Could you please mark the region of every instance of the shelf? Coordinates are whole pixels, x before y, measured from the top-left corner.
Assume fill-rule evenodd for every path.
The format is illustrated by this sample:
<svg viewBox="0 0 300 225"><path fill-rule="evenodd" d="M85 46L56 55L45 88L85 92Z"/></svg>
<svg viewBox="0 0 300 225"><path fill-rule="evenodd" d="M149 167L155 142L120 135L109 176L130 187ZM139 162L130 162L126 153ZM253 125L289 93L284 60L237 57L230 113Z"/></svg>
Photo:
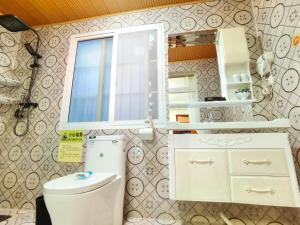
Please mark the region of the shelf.
<svg viewBox="0 0 300 225"><path fill-rule="evenodd" d="M228 81L227 86L237 86L241 85L246 84L250 85L252 83L249 81L247 82L229 82Z"/></svg>
<svg viewBox="0 0 300 225"><path fill-rule="evenodd" d="M175 93L186 93L195 92L197 91L197 87L183 87L181 88L169 88L169 92L170 94Z"/></svg>
<svg viewBox="0 0 300 225"><path fill-rule="evenodd" d="M195 75L195 72L193 71L182 71L178 72L169 72L168 77L168 78L172 78L187 77L191 77Z"/></svg>
<svg viewBox="0 0 300 225"><path fill-rule="evenodd" d="M268 121L258 121L236 122L214 122L192 123L183 123L171 122L167 123L167 129L170 130L219 130L240 129L264 129L285 128L289 128L291 127L290 123L288 119L274 119L276 120Z"/></svg>
<svg viewBox="0 0 300 225"><path fill-rule="evenodd" d="M169 103L169 107L172 108L192 108L209 107L225 107L237 105L246 104L250 104L256 101L253 99L250 100L245 100L227 101L215 101L199 102L181 103Z"/></svg>
<svg viewBox="0 0 300 225"><path fill-rule="evenodd" d="M1 76L0 77L0 85L11 86L11 87L14 86L20 86L21 82L17 80L12 79Z"/></svg>
<svg viewBox="0 0 300 225"><path fill-rule="evenodd" d="M8 97L0 94L0 104L17 104L21 101L19 99L13 98Z"/></svg>

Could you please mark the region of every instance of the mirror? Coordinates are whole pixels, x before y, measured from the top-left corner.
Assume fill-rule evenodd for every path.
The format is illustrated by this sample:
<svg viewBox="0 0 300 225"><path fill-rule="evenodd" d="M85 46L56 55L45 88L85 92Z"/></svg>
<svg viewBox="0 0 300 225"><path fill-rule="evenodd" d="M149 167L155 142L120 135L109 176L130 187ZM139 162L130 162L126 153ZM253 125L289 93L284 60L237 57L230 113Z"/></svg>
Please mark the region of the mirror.
<svg viewBox="0 0 300 225"><path fill-rule="evenodd" d="M243 28L230 28L228 29L215 30L217 29L169 35L168 40L169 47L168 52L169 71L168 78L168 98L169 102L168 107L169 112L168 114L170 122L188 123L201 122L214 122L247 121L252 120L252 107L253 97L252 84L249 66L250 59L245 34ZM241 39L243 43L238 43Z"/></svg>

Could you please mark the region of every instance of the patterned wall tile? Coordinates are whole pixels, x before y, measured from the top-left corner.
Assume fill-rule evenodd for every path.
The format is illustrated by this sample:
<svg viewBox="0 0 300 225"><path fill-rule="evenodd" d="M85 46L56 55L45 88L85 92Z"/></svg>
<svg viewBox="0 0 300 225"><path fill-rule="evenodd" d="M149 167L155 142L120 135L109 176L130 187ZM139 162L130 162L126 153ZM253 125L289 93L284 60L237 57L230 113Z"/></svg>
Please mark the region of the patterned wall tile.
<svg viewBox="0 0 300 225"><path fill-rule="evenodd" d="M293 33L285 19L279 22L280 18L272 22L272 26L278 25L278 30L270 26L272 13L275 18L283 11L281 6L277 7L276 11L272 12L276 5L270 5L271 1L255 1L254 13L257 17L259 32L270 38L263 38L263 45L269 48L275 49L278 42L278 62L273 68L281 79L277 81L279 91L273 94L273 98L267 98L260 95L259 78L255 71L255 60L260 53L259 44L256 40L255 24L250 0L217 0L209 3L195 3L105 17L79 22L71 22L66 24L46 26L38 28L42 40L41 53L44 57L41 61L42 67L38 75L33 92L33 99L39 103L39 107L33 111L30 117L29 133L24 137L16 137L13 133L13 128L15 121L13 117L15 106L0 106L0 180L0 206L5 208L14 207L29 209L34 208L35 198L42 193L42 184L51 179L82 170L84 164L72 163L60 163L56 162L58 145L58 128L70 36L74 34L145 24L163 23L165 27L165 34L192 31L222 27L244 26L247 33L247 38L251 55L251 71L256 87L256 94L258 101L254 108L254 114L259 119L270 119L279 112L291 119L294 128L289 131L292 137L295 158L300 159L299 147L298 122L297 117L300 110L298 106L298 86L290 83L290 79L296 82L297 78L293 71L284 74L291 64L299 75L298 66L297 49L291 49L286 52ZM130 217L127 222L139 224L140 218L149 218L147 224L179 224L181 220L189 224L197 224L202 221L208 223L221 222L218 213L222 211L238 224L300 224L299 210L274 207L265 207L250 205L206 203L202 202L179 202L168 199L167 131L159 128L156 132L156 137L153 143L144 143L139 140L136 130L93 130L85 131L85 135L104 135L123 134L128 137L127 149L126 173L125 216ZM23 84L18 94L22 94L28 85L30 72L28 66L30 58L22 44L26 42L34 42L34 36L29 32L23 32L21 38L12 36L17 44L16 48L18 52L13 69L17 78L21 80ZM291 3L284 3L284 17L293 18L298 14L292 12ZM275 107L276 99L283 99L287 104L280 110L280 103ZM7 55L15 59L9 50L1 50ZM12 40L5 40L6 45L12 45ZM285 33L289 37L282 37ZM287 91L287 95L280 93ZM293 4L297 5L295 0Z"/></svg>
<svg viewBox="0 0 300 225"><path fill-rule="evenodd" d="M16 55L18 51L21 34L19 33L12 33L1 27L0 30L0 77L4 77L19 80L21 81L13 71L18 65L18 63L16 60ZM2 85L0 85L0 94L10 97L18 97L20 94L20 90L14 87L9 87ZM0 126L3 129L4 126L0 119Z"/></svg>
<svg viewBox="0 0 300 225"><path fill-rule="evenodd" d="M274 88L272 97L268 102L266 106L271 113L276 117L285 117L290 119L292 127L289 131L293 154L296 155L299 153L299 142L300 138L299 131L300 127L299 118L300 109L299 104L300 88L299 84L300 66L300 62L299 57L300 47L292 45L293 38L300 30L300 2L296 0L276 1L263 1L253 0L254 12L254 16L257 22L257 27L258 33L261 37L262 41L261 45L263 50L268 51L273 51L275 54L275 61L272 67L272 74L274 75L276 84ZM296 168L299 175L300 171L299 163L296 163Z"/></svg>
<svg viewBox="0 0 300 225"><path fill-rule="evenodd" d="M194 71L195 73L195 77L197 81L197 91L198 101L204 101L205 96L206 97L217 96L221 96L220 79L218 71L218 67L217 60L215 59L209 59L205 60L195 60L178 62L170 63L168 67L169 68L169 72L175 72Z"/></svg>

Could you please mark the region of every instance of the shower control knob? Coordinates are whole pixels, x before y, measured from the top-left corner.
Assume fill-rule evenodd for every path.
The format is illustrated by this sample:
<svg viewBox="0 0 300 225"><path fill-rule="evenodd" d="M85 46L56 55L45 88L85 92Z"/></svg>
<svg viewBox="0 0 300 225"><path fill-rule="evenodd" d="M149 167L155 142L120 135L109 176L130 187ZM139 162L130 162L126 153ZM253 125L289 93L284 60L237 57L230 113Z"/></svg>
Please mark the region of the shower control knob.
<svg viewBox="0 0 300 225"><path fill-rule="evenodd" d="M15 119L16 118L20 118L19 119L24 117L24 116L21 110L19 109L17 109L14 114Z"/></svg>
<svg viewBox="0 0 300 225"><path fill-rule="evenodd" d="M38 105L38 103L30 102L24 102L26 103L21 103L19 104L25 108L28 108L32 106L32 107L36 108Z"/></svg>

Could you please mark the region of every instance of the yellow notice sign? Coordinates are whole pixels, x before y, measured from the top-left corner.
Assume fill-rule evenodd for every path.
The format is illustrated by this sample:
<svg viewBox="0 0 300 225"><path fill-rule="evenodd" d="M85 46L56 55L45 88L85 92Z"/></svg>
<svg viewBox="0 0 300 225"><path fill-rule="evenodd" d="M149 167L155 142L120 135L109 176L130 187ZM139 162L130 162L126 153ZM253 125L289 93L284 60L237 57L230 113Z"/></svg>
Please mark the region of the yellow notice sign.
<svg viewBox="0 0 300 225"><path fill-rule="evenodd" d="M65 130L60 132L60 140L58 157L58 161L63 162L81 162L82 158L82 154L83 136L83 132L80 130Z"/></svg>

